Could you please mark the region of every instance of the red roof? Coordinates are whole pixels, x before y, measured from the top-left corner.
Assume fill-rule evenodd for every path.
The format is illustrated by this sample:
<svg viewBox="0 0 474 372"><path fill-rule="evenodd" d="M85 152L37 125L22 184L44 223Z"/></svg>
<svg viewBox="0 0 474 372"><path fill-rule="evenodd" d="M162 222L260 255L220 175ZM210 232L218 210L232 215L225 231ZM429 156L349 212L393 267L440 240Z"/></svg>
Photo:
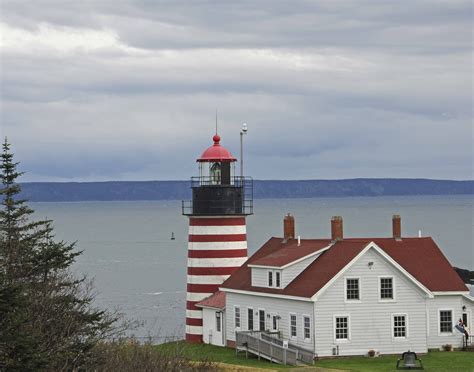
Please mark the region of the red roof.
<svg viewBox="0 0 474 372"><path fill-rule="evenodd" d="M284 243L282 238L274 238L269 240L230 277L222 284L223 288L270 293L310 298L316 293L372 241L400 265L417 280L431 291L467 291L467 288L434 241L430 238L405 238L398 240L391 238L373 238L345 239L337 242L329 249L324 252L299 275L283 289L256 287L251 286L251 270L247 265L259 262L272 261L275 257L279 257L279 264L285 264L294 261L295 255L288 255L286 262L278 255L279 251L288 252L288 243ZM301 240L301 250L310 251L312 246L315 251L319 250L322 242L329 242L326 240Z"/></svg>
<svg viewBox="0 0 474 372"><path fill-rule="evenodd" d="M329 239L311 240L302 239L299 247L296 239L290 239L287 243L283 244L281 248L261 258L256 260L251 263L253 265L280 267L316 252L328 246L332 242Z"/></svg>
<svg viewBox="0 0 474 372"><path fill-rule="evenodd" d="M233 157L229 150L224 147L220 145L220 136L216 134L213 137L214 144L203 152L200 158L197 159L197 162L212 162L216 161L223 162L233 162L237 160L235 157Z"/></svg>
<svg viewBox="0 0 474 372"><path fill-rule="evenodd" d="M219 309L223 309L225 308L226 300L225 293L220 291L217 291L217 292L196 304L196 306L201 307L207 307Z"/></svg>

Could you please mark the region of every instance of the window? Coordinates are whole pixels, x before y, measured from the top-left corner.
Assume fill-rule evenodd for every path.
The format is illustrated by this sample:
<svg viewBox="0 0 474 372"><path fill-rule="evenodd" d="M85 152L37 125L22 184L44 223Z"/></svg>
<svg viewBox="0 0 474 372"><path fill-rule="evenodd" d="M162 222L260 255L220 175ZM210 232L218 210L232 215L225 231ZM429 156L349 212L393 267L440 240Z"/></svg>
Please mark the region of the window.
<svg viewBox="0 0 474 372"><path fill-rule="evenodd" d="M248 322L248 330L253 330L254 322L254 315L253 310L252 308L248 308L248 318L247 316Z"/></svg>
<svg viewBox="0 0 474 372"><path fill-rule="evenodd" d="M347 316L343 316L339 317L335 317L335 339L338 340L348 340L349 338L349 321Z"/></svg>
<svg viewBox="0 0 474 372"><path fill-rule="evenodd" d="M406 326L407 328L406 319L406 315L394 315L393 318L393 337L396 338L405 338L407 337Z"/></svg>
<svg viewBox="0 0 474 372"><path fill-rule="evenodd" d="M278 272L275 272L276 286L278 289L281 285L280 274L281 273L277 271Z"/></svg>
<svg viewBox="0 0 474 372"><path fill-rule="evenodd" d="M452 327L453 329L452 320L452 311L450 310L440 310L439 314L440 326L440 333L452 333Z"/></svg>
<svg viewBox="0 0 474 372"><path fill-rule="evenodd" d="M260 331L264 331L265 329L265 311L263 310L259 310L259 329Z"/></svg>
<svg viewBox="0 0 474 372"><path fill-rule="evenodd" d="M380 299L383 300L389 300L394 299L393 292L393 278L389 277L385 278L380 278Z"/></svg>
<svg viewBox="0 0 474 372"><path fill-rule="evenodd" d="M290 336L293 337L297 337L297 327L296 314L290 314Z"/></svg>
<svg viewBox="0 0 474 372"><path fill-rule="evenodd" d="M274 272L270 271L268 273L268 286L271 287L273 286L273 273Z"/></svg>
<svg viewBox="0 0 474 372"><path fill-rule="evenodd" d="M216 312L216 330L217 332L221 332L221 314L223 313L219 312Z"/></svg>
<svg viewBox="0 0 474 372"><path fill-rule="evenodd" d="M273 315L272 318L272 330L278 330L278 317L277 315Z"/></svg>
<svg viewBox="0 0 474 372"><path fill-rule="evenodd" d="M346 280L346 300L360 300L359 289L359 279L357 278L349 278L347 279Z"/></svg>
<svg viewBox="0 0 474 372"><path fill-rule="evenodd" d="M234 308L234 324L235 328L240 328L240 307L236 306Z"/></svg>
<svg viewBox="0 0 474 372"><path fill-rule="evenodd" d="M303 316L303 331L304 339L306 340L311 339L311 321L309 316Z"/></svg>

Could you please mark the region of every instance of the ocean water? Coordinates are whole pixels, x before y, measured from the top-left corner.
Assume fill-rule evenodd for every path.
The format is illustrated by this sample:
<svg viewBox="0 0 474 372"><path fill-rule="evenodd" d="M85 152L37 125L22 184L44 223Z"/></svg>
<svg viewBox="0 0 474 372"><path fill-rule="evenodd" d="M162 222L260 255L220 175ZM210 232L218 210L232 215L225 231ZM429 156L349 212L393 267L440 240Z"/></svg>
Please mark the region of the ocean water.
<svg viewBox="0 0 474 372"><path fill-rule="evenodd" d="M117 202L31 203L37 219L46 217L54 220L56 238L71 242L77 241L77 249L84 251L73 268L79 275L84 273L93 278L97 292L97 305L120 309L128 318L140 321L144 325L130 332L139 337L152 337L159 341L184 335L187 242L187 217L181 215L181 201L123 201ZM330 237L330 216L341 215L344 220L344 235L348 237L378 237L391 236L391 218L393 214L401 214L403 236L418 236L420 229L423 236L432 236L453 265L474 270L474 249L473 228L474 196L372 197L254 200L254 215L247 217L247 227L249 254L253 253L272 236L282 236L284 214L291 212L295 217L297 234L303 238ZM176 240L170 239L173 232Z"/></svg>

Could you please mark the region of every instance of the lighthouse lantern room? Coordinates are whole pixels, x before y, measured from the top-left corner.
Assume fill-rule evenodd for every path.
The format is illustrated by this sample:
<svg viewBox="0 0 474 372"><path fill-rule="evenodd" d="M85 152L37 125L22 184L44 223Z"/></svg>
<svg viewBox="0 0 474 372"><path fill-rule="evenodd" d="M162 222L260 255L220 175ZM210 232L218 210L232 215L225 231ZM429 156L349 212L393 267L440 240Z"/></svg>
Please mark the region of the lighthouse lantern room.
<svg viewBox="0 0 474 372"><path fill-rule="evenodd" d="M246 216L253 213L253 187L251 177L235 176L235 164L237 159L224 147L220 143L220 136L216 134L213 138L214 144L203 152L197 160L199 164L199 177L191 177L192 201L182 201L182 213L189 217L188 262L187 269L186 320L186 340L192 342L202 342L203 331L202 322L202 309L196 306L197 303L217 292L220 285L238 268L247 260Z"/></svg>

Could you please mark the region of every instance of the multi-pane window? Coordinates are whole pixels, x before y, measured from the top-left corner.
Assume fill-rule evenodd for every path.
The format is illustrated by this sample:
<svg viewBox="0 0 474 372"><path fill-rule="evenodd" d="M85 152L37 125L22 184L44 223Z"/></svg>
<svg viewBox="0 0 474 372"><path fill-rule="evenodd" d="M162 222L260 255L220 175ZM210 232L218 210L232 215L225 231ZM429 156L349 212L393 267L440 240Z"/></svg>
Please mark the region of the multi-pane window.
<svg viewBox="0 0 474 372"><path fill-rule="evenodd" d="M260 331L264 331L265 329L265 311L263 310L259 310L259 329Z"/></svg>
<svg viewBox="0 0 474 372"><path fill-rule="evenodd" d="M440 324L440 332L443 333L452 333L452 311L450 310L441 310L439 314Z"/></svg>
<svg viewBox="0 0 474 372"><path fill-rule="evenodd" d="M406 316L404 315L394 315L393 318L393 337L398 338L405 338L406 336Z"/></svg>
<svg viewBox="0 0 474 372"><path fill-rule="evenodd" d="M248 322L248 330L253 330L254 322L254 315L253 310L252 308L248 308L248 312L247 316Z"/></svg>
<svg viewBox="0 0 474 372"><path fill-rule="evenodd" d="M346 279L346 299L349 300L358 300L360 299L359 288L359 279L355 278L349 278L351 279Z"/></svg>
<svg viewBox="0 0 474 372"><path fill-rule="evenodd" d="M220 312L216 312L216 330L217 332L221 332L221 317L222 313Z"/></svg>
<svg viewBox="0 0 474 372"><path fill-rule="evenodd" d="M241 321L240 314L240 307L236 306L235 308L234 306L234 324L235 328L240 328L240 319Z"/></svg>
<svg viewBox="0 0 474 372"><path fill-rule="evenodd" d="M349 330L348 318L349 317L345 316L343 317L336 317L335 320L335 336L336 340L348 340Z"/></svg>
<svg viewBox="0 0 474 372"><path fill-rule="evenodd" d="M382 300L387 299L393 299L393 278L389 277L390 278L380 278L380 297Z"/></svg>
<svg viewBox="0 0 474 372"><path fill-rule="evenodd" d="M273 286L273 273L274 272L270 271L268 273L268 286L271 287Z"/></svg>
<svg viewBox="0 0 474 372"><path fill-rule="evenodd" d="M308 316L303 316L303 327L304 339L310 339L311 337L311 333L310 328L311 330L311 324L310 317Z"/></svg>
<svg viewBox="0 0 474 372"><path fill-rule="evenodd" d="M293 337L297 337L297 321L296 314L290 314L290 336Z"/></svg>
<svg viewBox="0 0 474 372"><path fill-rule="evenodd" d="M277 271L275 274L276 283L276 287L279 288L281 284L280 272Z"/></svg>

